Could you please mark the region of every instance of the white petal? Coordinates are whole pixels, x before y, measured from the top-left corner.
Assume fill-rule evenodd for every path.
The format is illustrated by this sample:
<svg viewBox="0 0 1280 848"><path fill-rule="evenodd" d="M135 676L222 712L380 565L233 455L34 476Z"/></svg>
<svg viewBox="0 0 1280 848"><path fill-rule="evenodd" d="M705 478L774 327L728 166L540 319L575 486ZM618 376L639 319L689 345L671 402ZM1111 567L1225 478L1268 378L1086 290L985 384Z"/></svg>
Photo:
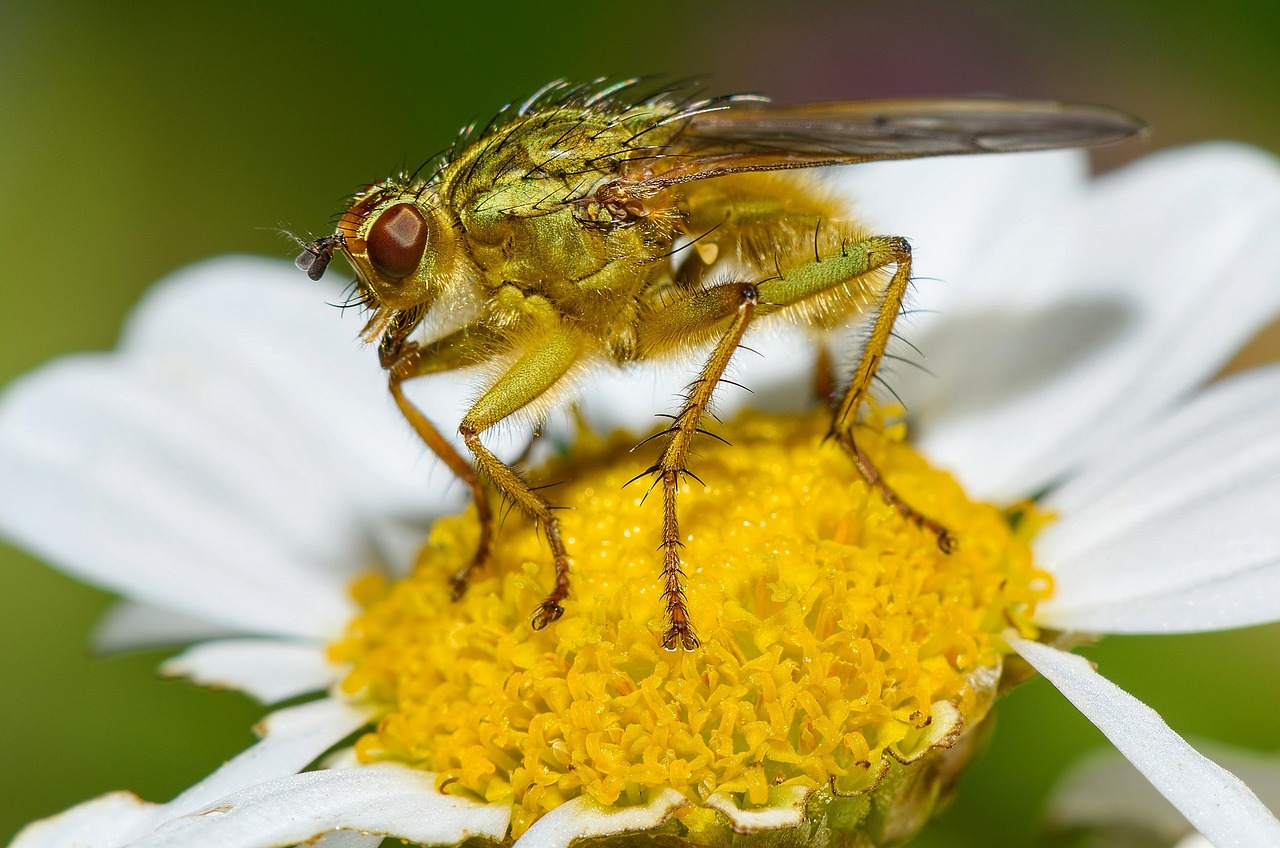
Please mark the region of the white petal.
<svg viewBox="0 0 1280 848"><path fill-rule="evenodd" d="M160 808L155 823L191 813L224 797L256 785L293 775L310 764L339 741L370 721L370 712L335 698L326 698L275 712L266 717L258 729L263 739Z"/></svg>
<svg viewBox="0 0 1280 848"><path fill-rule="evenodd" d="M980 497L1013 497L1037 490L1131 433L1212 374L1280 309L1280 286L1275 285L1275 269L1280 266L1280 169L1273 158L1249 149L1224 145L1206 145L1158 154L1101 180L1076 208L1027 225L1045 232L1027 232L1033 255L1017 254L1024 268L1007 268L1004 256L993 253L1005 273L1022 274L1025 289L996 303L976 302L949 315L963 330L911 336L929 356L946 403L913 404L912 377L905 371L892 383L921 417L920 442L930 455L959 472L971 491Z"/></svg>
<svg viewBox="0 0 1280 848"><path fill-rule="evenodd" d="M113 792L80 804L57 815L28 824L17 835L9 848L114 848L123 844L130 834L151 820L159 806L145 802L129 792Z"/></svg>
<svg viewBox="0 0 1280 848"><path fill-rule="evenodd" d="M339 669L327 661L324 646L314 644L258 639L225 639L196 645L164 663L160 670L163 675L186 677L201 685L241 690L267 705L327 688L338 679Z"/></svg>
<svg viewBox="0 0 1280 848"><path fill-rule="evenodd" d="M263 739L169 802L162 805L144 803L128 792L115 792L80 805L57 816L31 824L23 833L31 833L31 848L41 845L79 845L74 839L83 838L85 848L113 848L131 843L177 817L188 815L218 799L256 785L292 775L316 760L320 755L371 719L369 713L336 699L325 699L274 712L258 727Z"/></svg>
<svg viewBox="0 0 1280 848"><path fill-rule="evenodd" d="M1151 833L1160 844L1172 845L1192 828L1181 814L1143 778L1134 766L1112 749L1092 752L1072 767L1053 790L1046 817L1056 830L1083 829ZM1259 798L1273 810L1280 809L1280 759L1274 754L1264 754L1197 740L1196 747L1243 779Z"/></svg>
<svg viewBox="0 0 1280 848"><path fill-rule="evenodd" d="M95 651L112 653L189 644L194 642L243 635L243 631L216 625L202 619L132 601L120 601L113 604L95 625L90 641Z"/></svg>
<svg viewBox="0 0 1280 848"><path fill-rule="evenodd" d="M433 510L411 515L395 515L371 516L366 523L366 529L380 565L394 576L404 576L410 572L430 532L436 512ZM453 494L464 493L465 488L460 482L453 486Z"/></svg>
<svg viewBox="0 0 1280 848"><path fill-rule="evenodd" d="M325 303L336 292L311 284L285 263L233 258L201 263L159 284L136 310L118 354L64 359L14 384L0 408L0 529L78 576L152 604L245 632L307 636L330 636L351 612L344 584L374 562L382 525L391 520L422 522L465 501L467 493L424 447L391 403L375 353L354 340L358 330ZM410 391L450 435L474 388L475 377L450 376L415 382ZM523 445L520 433L491 441L508 456Z"/></svg>
<svg viewBox="0 0 1280 848"><path fill-rule="evenodd" d="M1280 563L1272 563L1268 566L1220 576L1207 574L1195 575L1199 582L1185 582L1178 587L1161 592L1149 587L1143 595L1129 600L1063 601L1035 614L1036 623L1044 627L1081 632L1121 634L1187 633L1225 630L1280 620L1280 601L1276 595L1280 582Z"/></svg>
<svg viewBox="0 0 1280 848"><path fill-rule="evenodd" d="M1102 458L1049 497L1045 504L1063 517L1036 540L1038 559L1055 573L1055 595L1037 611L1037 622L1053 628L1102 632L1188 632L1219 629L1280 620L1280 392L1280 366L1242 374L1216 385L1153 429Z"/></svg>
<svg viewBox="0 0 1280 848"><path fill-rule="evenodd" d="M1084 658L1034 642L1010 637L1009 644L1072 702L1200 832L1206 835L1217 848L1255 848L1266 845L1280 845L1280 822L1238 778L1197 752L1167 726L1156 712L1096 673Z"/></svg>
<svg viewBox="0 0 1280 848"><path fill-rule="evenodd" d="M165 606L222 625L257 632L329 637L349 617L352 607L345 590L346 575L359 566L353 521L344 521L336 501L325 502L322 485L273 469L270 451L255 452L228 416L214 412L214 398L184 398L182 383L145 366L132 367L104 356L62 360L18 381L8 391L0 418L0 527L14 539L78 577L156 606ZM335 562L346 559L344 568L316 569L316 561ZM301 501L306 509L290 511L280 503ZM325 551L316 546L325 540L335 543Z"/></svg>
<svg viewBox="0 0 1280 848"><path fill-rule="evenodd" d="M167 822L150 835L131 844L136 848L271 848L305 842L339 828L374 834L384 834L427 845L451 845L479 836L498 841L506 834L510 815L509 805L488 806L441 794L434 788L434 775L394 764L377 764L369 767L309 772L265 783L219 799L202 810Z"/></svg>
<svg viewBox="0 0 1280 848"><path fill-rule="evenodd" d="M378 490L395 501L427 496L420 479L411 480L404 466L423 453L411 430L397 417L374 353L360 342L358 315L341 313L327 304L341 298L337 286L311 282L286 263L246 257L225 257L185 268L154 287L132 314L122 341L122 350L133 357L158 358L198 370L202 378L231 382L258 419L269 423L281 439L297 444L299 452L315 467L352 475L355 490L366 495Z"/></svg>
<svg viewBox="0 0 1280 848"><path fill-rule="evenodd" d="M392 405L375 352L357 340L358 329L327 303L339 296L336 287L312 283L286 263L245 257L226 257L190 266L156 285L133 312L121 343L120 358L128 362L159 363L194 403L226 420L228 448L259 447L253 462L266 462L268 482L289 487L288 498L267 491L259 495L272 520L294 529L290 536L307 551L307 545L325 552L348 546L365 513L427 513L438 503L441 486L433 489L427 477L431 461L418 470L426 450Z"/></svg>
<svg viewBox="0 0 1280 848"><path fill-rule="evenodd" d="M586 796L581 796L563 804L540 817L514 844L519 848L566 848L576 839L605 836L652 829L664 822L675 810L688 803L687 799L673 789L668 788L656 793L646 805L623 808L605 808Z"/></svg>
<svg viewBox="0 0 1280 848"><path fill-rule="evenodd" d="M154 288L132 316L124 339L126 352L163 357L192 364L205 361L210 372L235 377L262 421L289 424L282 436L297 443L329 476L336 472L345 477L344 491L352 492L369 514L438 512L444 504L457 505L466 493L457 490L451 500L441 500L452 479L403 420L386 390L386 376L377 363L376 351L358 339L363 324L354 312L343 313L329 305L342 299L338 288L313 283L288 263L245 257L226 257L190 267ZM475 394L476 377L467 373L413 380L406 389L447 437L463 448L455 429L463 411ZM497 452L509 455L523 447L519 439L497 435L488 441Z"/></svg>
<svg viewBox="0 0 1280 848"><path fill-rule="evenodd" d="M914 287L909 307L942 312L915 316L910 324L923 330L964 304L1000 302L1026 283L1025 270L1000 273L1001 258L1031 247L1019 230L1027 221L1062 215L1088 187L1088 156L1080 151L1054 151L996 156L942 157L904 162L869 163L850 168L837 168L824 172L833 185L851 198L855 216L877 233L906 236L912 244Z"/></svg>

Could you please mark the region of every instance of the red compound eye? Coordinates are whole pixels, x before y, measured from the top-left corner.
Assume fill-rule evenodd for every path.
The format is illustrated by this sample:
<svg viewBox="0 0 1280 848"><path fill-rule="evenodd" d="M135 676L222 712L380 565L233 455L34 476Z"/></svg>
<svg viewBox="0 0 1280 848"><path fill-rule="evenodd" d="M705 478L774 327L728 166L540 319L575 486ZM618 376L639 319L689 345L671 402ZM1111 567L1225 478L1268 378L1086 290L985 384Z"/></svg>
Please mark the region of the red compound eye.
<svg viewBox="0 0 1280 848"><path fill-rule="evenodd" d="M428 226L420 212L411 204L404 203L392 206L382 213L370 228L367 239L367 254L375 269L387 278L398 279L409 276L417 269L422 259L428 241Z"/></svg>

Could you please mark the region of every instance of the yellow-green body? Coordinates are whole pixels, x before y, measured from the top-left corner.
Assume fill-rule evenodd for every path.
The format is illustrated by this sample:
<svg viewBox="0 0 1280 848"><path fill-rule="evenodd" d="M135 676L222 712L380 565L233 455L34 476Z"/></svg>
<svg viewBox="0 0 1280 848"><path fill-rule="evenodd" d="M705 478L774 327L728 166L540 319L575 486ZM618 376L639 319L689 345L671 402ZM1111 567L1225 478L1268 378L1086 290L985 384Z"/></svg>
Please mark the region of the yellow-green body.
<svg viewBox="0 0 1280 848"><path fill-rule="evenodd" d="M863 235L809 177L795 174L739 174L670 187L638 200L643 213L634 220L618 220L591 198L600 187L617 180L637 180L661 173L664 161L649 159L651 149L668 147L676 133L675 125L645 133L642 145L628 140L670 111L647 107L615 115L566 108L549 120L540 113L511 122L466 149L442 170L436 183L416 199L454 233L450 278L444 281L428 272L415 303L431 303L447 289L470 285L486 311L469 333L482 349L452 350L464 359L484 359L536 344L538 336L558 331L572 335L583 358L607 357L615 362L656 357L712 337L725 317L719 308L709 314L696 303L673 307L673 296L702 287L707 271L726 258L755 278L813 261L815 253L858 242ZM825 325L867 305L866 291L852 297L820 298L803 315L806 322L821 314ZM377 190L393 198L412 188L386 183ZM450 357L430 370L444 370L462 363ZM697 240L693 248L676 252L679 239ZM481 326L495 331L475 336Z"/></svg>
<svg viewBox="0 0 1280 848"><path fill-rule="evenodd" d="M871 483L912 522L935 533L944 550L953 544L944 528L910 508L890 490L854 443L853 428L898 313L910 276L910 249L901 237L869 237L812 178L751 167L715 172L716 157L703 160L687 150L688 116L675 107L658 103L609 108L587 101L530 109L464 143L430 180L406 178L373 186L348 210L335 237L359 274L361 299L375 311L366 334L381 337L380 353L396 402L424 440L472 489L485 531L473 563L454 578L455 592L465 591L469 572L487 559L492 523L481 479L401 392L401 381L481 363L494 364L497 374L460 423L459 430L484 479L545 528L556 564L556 581L532 621L538 629L559 618L569 591L569 556L550 503L481 443L481 432L518 412L538 414L581 365L649 360L710 343L712 351L667 434L666 447L650 471L663 484L663 591L669 613L663 645L690 650L698 645L684 599L676 498L705 409L751 322L780 311L806 327L826 330L863 311L876 310L866 349L835 416L831 433ZM408 337L432 309L459 310L461 327L423 344Z"/></svg>
<svg viewBox="0 0 1280 848"><path fill-rule="evenodd" d="M520 119L467 150L444 170L438 191L439 203L456 214L464 241L496 323L510 325L529 317L548 324L561 320L581 332L584 347L602 346L617 358L627 358L642 294L671 280L671 263L660 261L683 228L675 197L661 199L652 215L634 225L611 227L582 219L591 213L589 207L548 203L548 198L585 197L617 174L612 162L598 163L592 160L625 146L625 139L655 116L651 108L617 120L572 109L549 121L540 115Z"/></svg>

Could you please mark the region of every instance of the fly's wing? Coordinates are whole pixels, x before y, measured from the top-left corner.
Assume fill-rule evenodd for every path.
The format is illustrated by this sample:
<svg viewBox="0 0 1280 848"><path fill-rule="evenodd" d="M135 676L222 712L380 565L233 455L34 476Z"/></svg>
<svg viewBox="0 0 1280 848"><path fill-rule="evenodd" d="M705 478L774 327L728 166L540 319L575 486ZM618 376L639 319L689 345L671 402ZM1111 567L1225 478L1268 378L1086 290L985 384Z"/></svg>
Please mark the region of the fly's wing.
<svg viewBox="0 0 1280 848"><path fill-rule="evenodd" d="M1145 123L1119 110L1101 106L985 98L956 98L843 102L789 106L750 102L693 115L663 155L670 167L644 182L656 188L738 172L788 169L931 156L1040 150L1101 145L1119 141L1143 131Z"/></svg>

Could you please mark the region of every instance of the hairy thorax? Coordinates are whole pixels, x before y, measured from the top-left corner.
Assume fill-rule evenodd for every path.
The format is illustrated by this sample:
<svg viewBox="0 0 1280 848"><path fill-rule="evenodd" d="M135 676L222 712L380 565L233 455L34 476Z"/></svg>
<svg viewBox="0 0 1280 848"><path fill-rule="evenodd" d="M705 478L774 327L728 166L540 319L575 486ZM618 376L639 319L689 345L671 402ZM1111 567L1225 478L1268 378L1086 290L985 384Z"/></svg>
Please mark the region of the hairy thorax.
<svg viewBox="0 0 1280 848"><path fill-rule="evenodd" d="M648 133L645 147L629 142L639 128L654 121L656 110L648 106L620 119L567 110L549 120L544 115L524 119L502 128L449 165L439 189L444 204L456 210L467 250L479 271L482 285L492 291L505 290L503 302L511 302L510 289L550 301L565 319L585 323L605 335L627 323L627 304L671 274L667 256L685 224L676 193L669 191L623 206L616 204L616 179L630 167L641 167L647 146L667 141Z"/></svg>

